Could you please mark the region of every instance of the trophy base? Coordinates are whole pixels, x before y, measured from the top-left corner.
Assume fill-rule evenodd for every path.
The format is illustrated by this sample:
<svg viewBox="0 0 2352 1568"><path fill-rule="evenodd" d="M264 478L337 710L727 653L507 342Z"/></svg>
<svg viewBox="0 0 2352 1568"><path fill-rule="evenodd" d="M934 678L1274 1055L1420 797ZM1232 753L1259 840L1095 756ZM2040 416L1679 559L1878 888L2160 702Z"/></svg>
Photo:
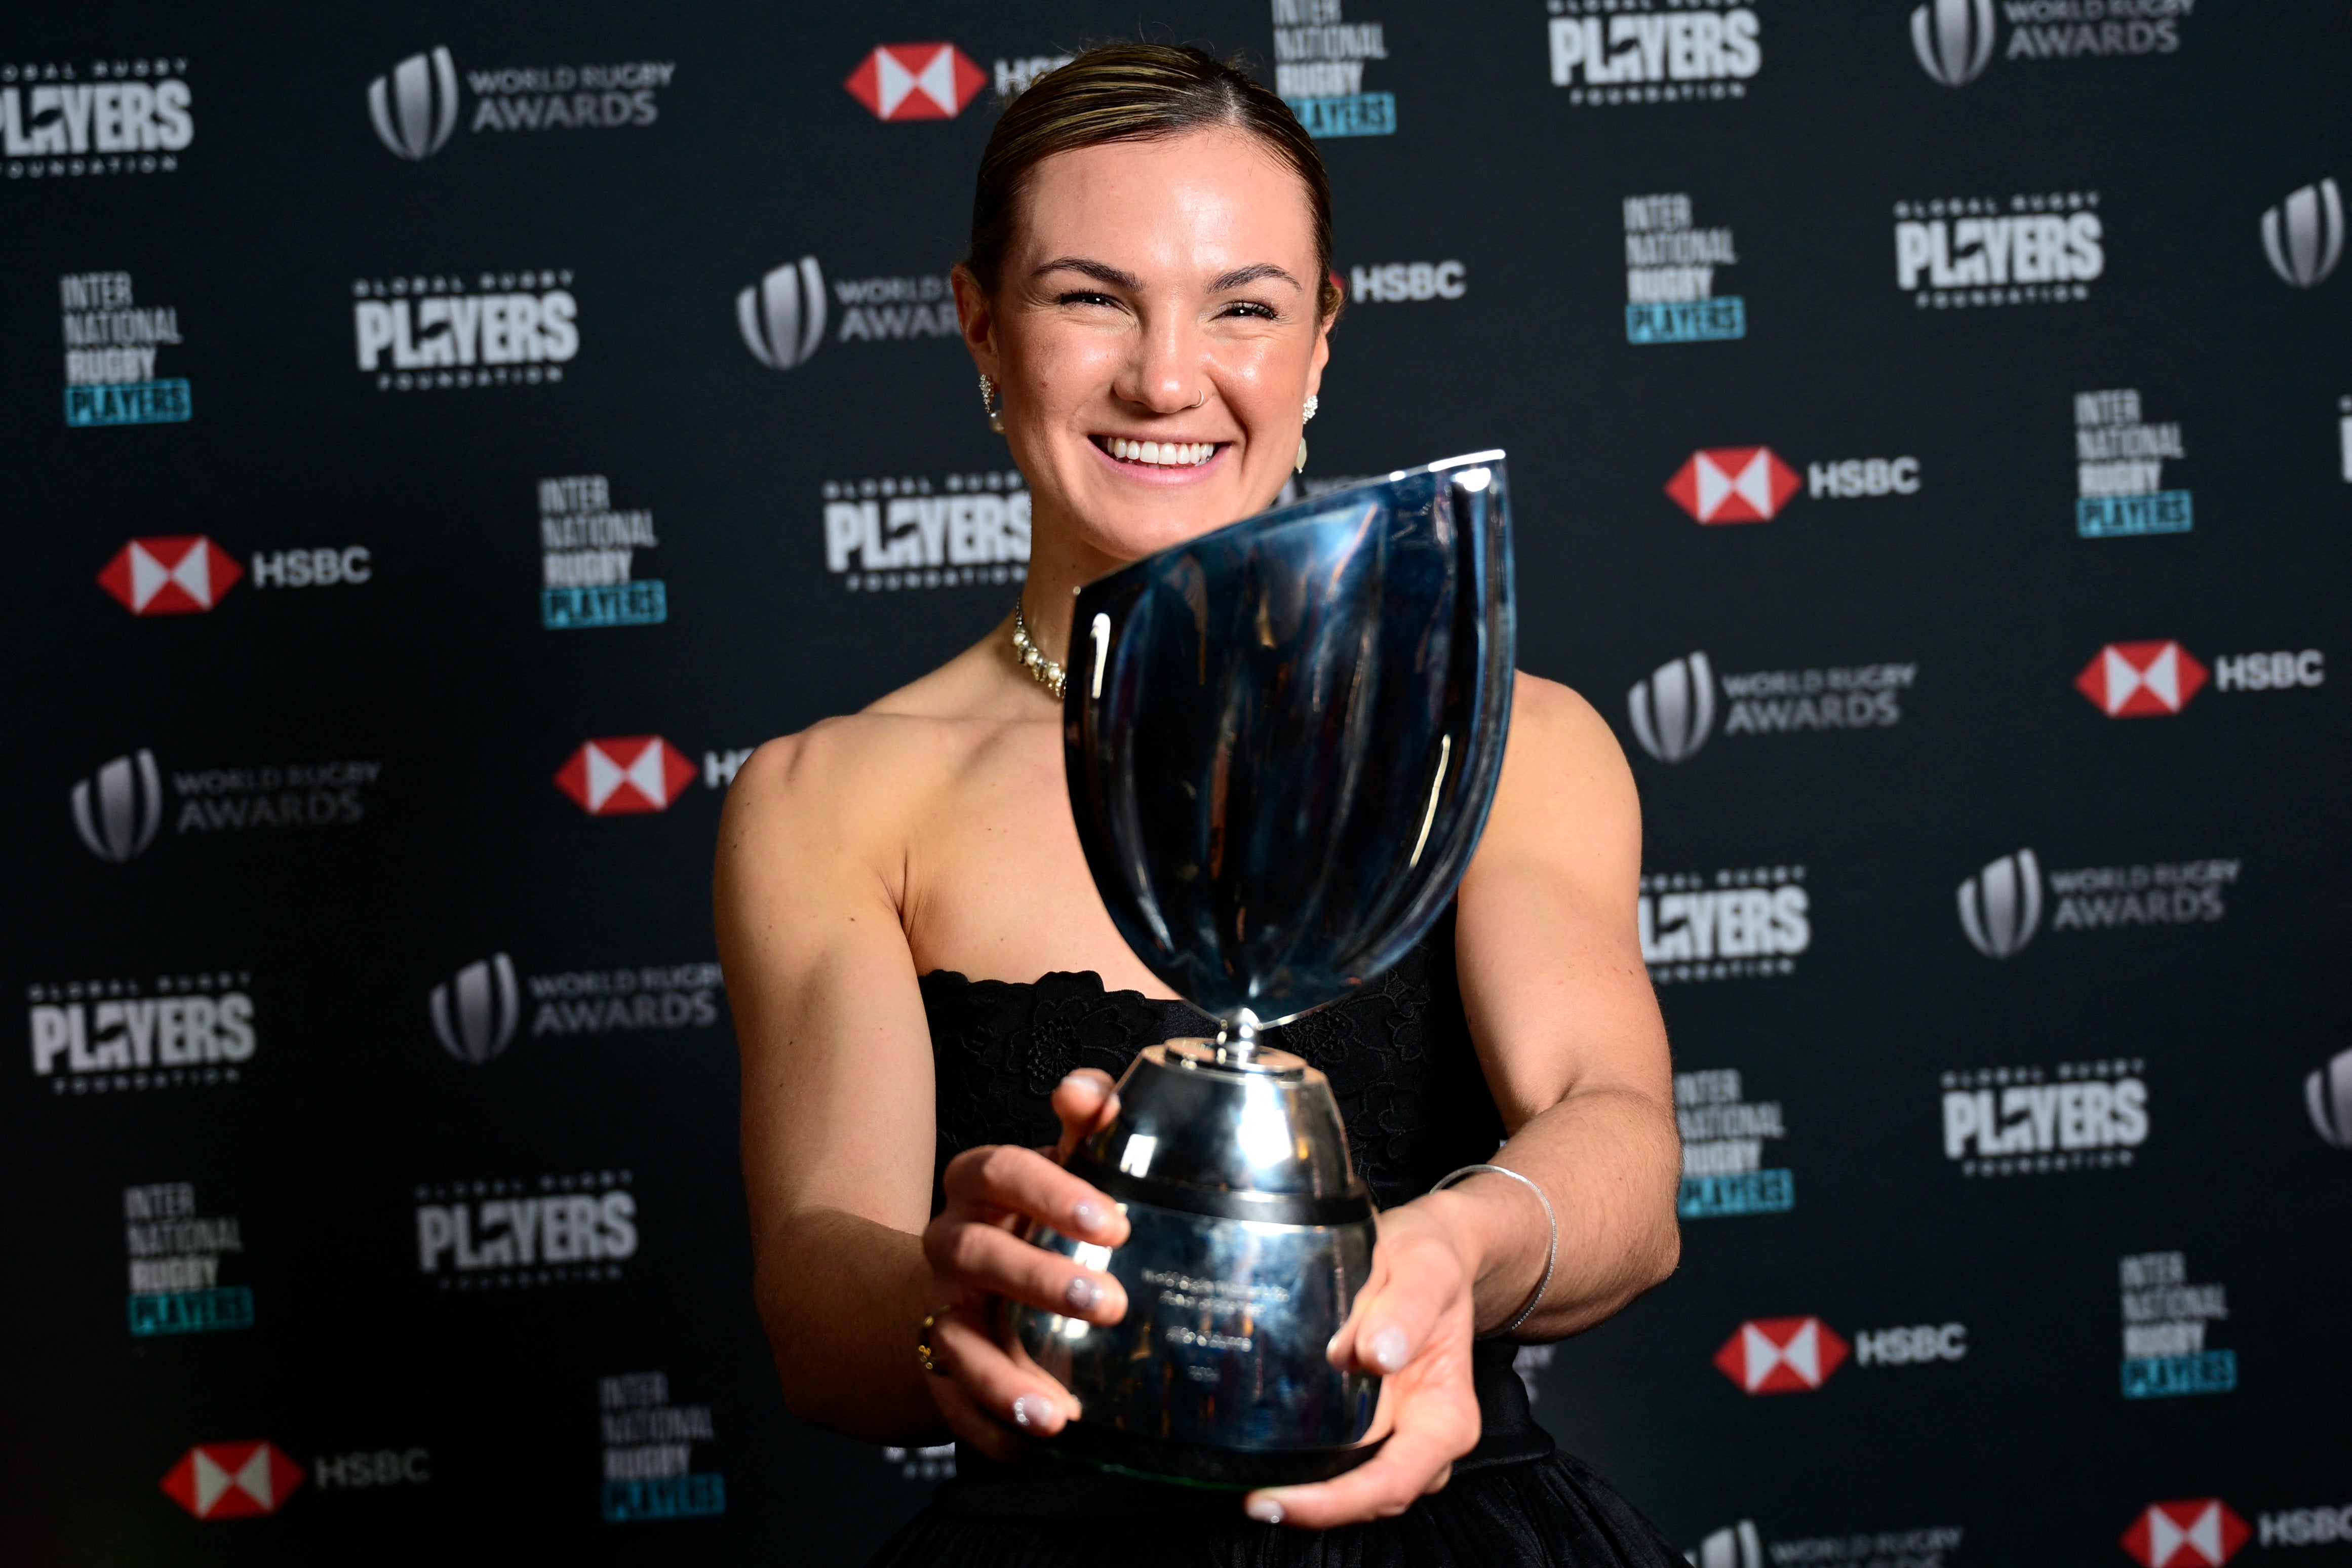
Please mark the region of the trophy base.
<svg viewBox="0 0 2352 1568"><path fill-rule="evenodd" d="M1269 1486L1300 1485L1328 1479L1359 1467L1381 1449L1385 1437L1344 1447L1290 1449L1236 1449L1158 1439L1078 1421L1068 1424L1046 1447L1057 1456L1119 1474L1168 1484L1237 1491Z"/></svg>

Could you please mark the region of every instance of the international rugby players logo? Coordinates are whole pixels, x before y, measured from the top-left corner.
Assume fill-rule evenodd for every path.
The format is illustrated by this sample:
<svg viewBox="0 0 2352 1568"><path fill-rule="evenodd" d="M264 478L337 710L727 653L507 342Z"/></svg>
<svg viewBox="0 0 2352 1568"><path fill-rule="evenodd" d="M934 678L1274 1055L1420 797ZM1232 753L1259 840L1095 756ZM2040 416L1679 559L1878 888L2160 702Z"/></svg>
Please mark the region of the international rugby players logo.
<svg viewBox="0 0 2352 1568"><path fill-rule="evenodd" d="M443 149L453 133L459 106L457 75L451 55L446 47L406 58L386 74L374 78L368 89L369 114L378 137L397 157L420 162Z"/></svg>
<svg viewBox="0 0 2352 1568"><path fill-rule="evenodd" d="M2261 227L2264 248L2273 270L2287 283L2306 289L2327 279L2340 259L2345 236L2343 205L2337 184L2330 177L2300 188L2263 213Z"/></svg>
<svg viewBox="0 0 2352 1568"><path fill-rule="evenodd" d="M1916 53L1925 72L1940 84L1956 89L1973 81L1987 67L1995 44L1995 19L1992 0L1932 0L1916 7L1911 14L1911 35Z"/></svg>
<svg viewBox="0 0 2352 1568"><path fill-rule="evenodd" d="M2042 904L2042 879L2035 853L2028 847L1991 862L1959 886L1957 896L1960 922L1970 943L1988 958L2003 959L2015 954L2030 942L2039 926Z"/></svg>
<svg viewBox="0 0 2352 1568"><path fill-rule="evenodd" d="M484 1066L498 1058L510 1043L519 1023L520 995L516 974L509 955L501 952L461 968L451 982L434 986L427 1005L435 1033L446 1051L455 1058L473 1066Z"/></svg>
<svg viewBox="0 0 2352 1568"><path fill-rule="evenodd" d="M1706 742L1715 718L1714 676L1706 653L1696 652L1659 667L1650 677L1635 684L1629 692L1629 712L1634 732L1643 748L1659 761L1673 763L1688 759Z"/></svg>
<svg viewBox="0 0 2352 1568"><path fill-rule="evenodd" d="M827 316L823 277L817 259L806 255L796 263L788 263L767 273L759 285L742 289L737 299L738 323L746 346L761 363L773 370L789 371L806 362L823 342Z"/></svg>
<svg viewBox="0 0 2352 1568"><path fill-rule="evenodd" d="M76 829L88 849L103 861L121 864L137 857L152 845L159 827L163 804L159 770L152 751L142 747L137 752L115 758L102 765L92 777L75 783L70 794L71 812Z"/></svg>

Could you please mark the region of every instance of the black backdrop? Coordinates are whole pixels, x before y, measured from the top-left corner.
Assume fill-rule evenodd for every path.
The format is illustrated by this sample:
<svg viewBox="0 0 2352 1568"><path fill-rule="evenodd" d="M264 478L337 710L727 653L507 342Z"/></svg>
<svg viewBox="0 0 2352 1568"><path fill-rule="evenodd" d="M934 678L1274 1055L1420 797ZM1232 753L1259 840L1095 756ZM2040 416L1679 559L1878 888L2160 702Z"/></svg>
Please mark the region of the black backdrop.
<svg viewBox="0 0 2352 1568"><path fill-rule="evenodd" d="M2352 1060L2346 1061L2343 623L2352 424L2342 242L2352 17L2317 0L1948 0L1717 6L1624 0L1001 7L877 4L845 10L407 5L346 18L260 5L20 14L0 39L1 413L11 535L8 974L26 993L27 1050L5 1079L6 1556L43 1563L344 1561L499 1547L577 1560L848 1561L917 1507L944 1456L885 1452L797 1426L782 1410L750 1303L729 1033L705 911L714 816L745 748L875 698L967 645L1013 597L1023 503L937 302L999 95L1084 41L1144 32L1254 54L1326 137L1347 286L1308 481L1502 445L1514 470L1526 668L1579 687L1618 725L1644 792L1647 927L1686 1103L1685 1263L1673 1282L1590 1336L1521 1358L1546 1420L1711 1568L1793 1563L2221 1562L2239 1552L2346 1554L2346 1203Z"/></svg>

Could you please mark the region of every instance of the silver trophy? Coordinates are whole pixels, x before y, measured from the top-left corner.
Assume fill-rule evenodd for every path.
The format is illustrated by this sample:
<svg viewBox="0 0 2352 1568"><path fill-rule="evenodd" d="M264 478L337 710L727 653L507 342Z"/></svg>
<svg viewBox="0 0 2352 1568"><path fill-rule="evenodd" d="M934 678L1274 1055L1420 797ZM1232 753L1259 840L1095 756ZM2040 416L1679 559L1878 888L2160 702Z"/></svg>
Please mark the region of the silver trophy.
<svg viewBox="0 0 2352 1568"><path fill-rule="evenodd" d="M1217 1037L1147 1047L1120 1079L1118 1118L1076 1150L1069 1166L1122 1205L1132 1234L1116 1251L1034 1227L1032 1240L1118 1279L1129 1307L1111 1327L1015 1304L1007 1325L1029 1355L1079 1398L1083 1413L1053 1441L1074 1458L1161 1479L1234 1487L1296 1483L1338 1475L1368 1457L1379 1380L1332 1367L1327 1348L1369 1275L1375 1237L1371 1199L1350 1162L1342 1117L1325 1075L1257 1035L1377 977L1412 947L1445 909L1479 838L1503 760L1513 672L1514 597L1504 455L1487 451L1407 471L1244 521L1114 572L1077 595L1068 666L1064 733L1069 796L1090 870L1118 931L1153 973L1221 1024Z"/></svg>

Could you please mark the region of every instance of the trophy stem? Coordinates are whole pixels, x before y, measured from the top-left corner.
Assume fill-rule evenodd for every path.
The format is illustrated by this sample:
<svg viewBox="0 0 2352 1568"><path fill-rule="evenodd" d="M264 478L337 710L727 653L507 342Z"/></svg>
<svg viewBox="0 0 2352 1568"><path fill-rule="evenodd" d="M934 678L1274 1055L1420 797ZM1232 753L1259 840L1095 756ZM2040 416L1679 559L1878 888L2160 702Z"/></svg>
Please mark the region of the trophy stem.
<svg viewBox="0 0 2352 1568"><path fill-rule="evenodd" d="M1255 1062L1261 1049L1258 1037L1259 1025L1254 1011L1244 1008L1233 1017L1220 1020L1219 1033L1214 1043L1219 1065L1247 1065Z"/></svg>

